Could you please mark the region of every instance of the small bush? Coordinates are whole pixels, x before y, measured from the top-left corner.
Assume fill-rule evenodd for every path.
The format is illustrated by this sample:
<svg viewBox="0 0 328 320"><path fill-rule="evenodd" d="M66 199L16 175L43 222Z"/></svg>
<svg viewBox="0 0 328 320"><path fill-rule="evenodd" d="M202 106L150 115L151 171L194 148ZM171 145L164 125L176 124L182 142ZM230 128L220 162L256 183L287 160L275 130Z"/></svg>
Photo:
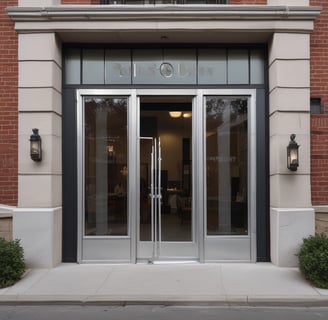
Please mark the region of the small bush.
<svg viewBox="0 0 328 320"><path fill-rule="evenodd" d="M298 254L299 263L299 267L301 272L307 280L315 286L319 288L328 288L328 236L324 234L320 234L313 236L311 236L303 240L303 243Z"/></svg>
<svg viewBox="0 0 328 320"><path fill-rule="evenodd" d="M25 267L23 249L20 245L19 240L7 241L4 239L0 238L0 288L4 288L10 286L11 286L17 282L25 272Z"/></svg>

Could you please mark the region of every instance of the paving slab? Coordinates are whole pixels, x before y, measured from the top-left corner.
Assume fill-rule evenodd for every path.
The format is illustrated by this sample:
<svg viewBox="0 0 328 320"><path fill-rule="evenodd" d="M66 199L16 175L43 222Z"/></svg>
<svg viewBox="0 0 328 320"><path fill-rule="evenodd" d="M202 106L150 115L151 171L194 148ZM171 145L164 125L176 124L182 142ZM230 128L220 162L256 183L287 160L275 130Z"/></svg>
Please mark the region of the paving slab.
<svg viewBox="0 0 328 320"><path fill-rule="evenodd" d="M236 295L242 295L262 297L267 296L285 297L298 296L302 297L307 296L316 296L318 292L310 285L306 281L301 275L297 268L281 268L274 266L271 264L244 264L240 265L234 264L226 264L228 265L223 265L221 270L222 274L223 284L227 294L231 296Z"/></svg>
<svg viewBox="0 0 328 320"><path fill-rule="evenodd" d="M210 296L225 295L220 276L220 266L182 265L174 265L151 265L123 266L114 270L103 284L97 294L108 294L142 296L154 297L155 296L166 297L168 296L174 298L184 296L201 296L205 295Z"/></svg>

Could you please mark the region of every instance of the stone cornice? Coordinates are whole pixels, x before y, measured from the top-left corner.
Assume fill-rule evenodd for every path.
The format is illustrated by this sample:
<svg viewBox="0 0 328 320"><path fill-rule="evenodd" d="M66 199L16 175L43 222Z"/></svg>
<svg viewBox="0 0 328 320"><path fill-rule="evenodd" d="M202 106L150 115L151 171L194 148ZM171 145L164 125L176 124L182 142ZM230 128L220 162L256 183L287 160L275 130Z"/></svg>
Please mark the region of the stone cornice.
<svg viewBox="0 0 328 320"><path fill-rule="evenodd" d="M241 5L208 5L204 6L194 5L173 6L163 5L154 6L150 5L139 6L99 5L85 5L77 6L62 5L51 7L7 7L8 16L15 22L62 21L134 21L138 20L175 21L198 20L242 20L247 21L262 20L315 20L320 13L322 8L317 6L287 6Z"/></svg>

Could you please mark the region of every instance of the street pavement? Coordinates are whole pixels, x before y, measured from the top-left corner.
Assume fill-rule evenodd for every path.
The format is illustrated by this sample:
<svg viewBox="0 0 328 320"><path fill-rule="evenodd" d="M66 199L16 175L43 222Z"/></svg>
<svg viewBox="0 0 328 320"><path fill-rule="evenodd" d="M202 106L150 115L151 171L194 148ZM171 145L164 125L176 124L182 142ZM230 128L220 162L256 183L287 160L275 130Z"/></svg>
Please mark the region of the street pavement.
<svg viewBox="0 0 328 320"><path fill-rule="evenodd" d="M152 265L142 264L119 265L93 264L63 264L51 269L32 269L14 286L0 290L0 304L51 304L56 303L88 305L94 304L117 305L137 304L170 305L196 305L219 306L241 305L272 306L276 305L293 306L328 306L328 290L319 289L312 286L304 279L297 268L279 268L270 263L263 263L179 264L156 264Z"/></svg>

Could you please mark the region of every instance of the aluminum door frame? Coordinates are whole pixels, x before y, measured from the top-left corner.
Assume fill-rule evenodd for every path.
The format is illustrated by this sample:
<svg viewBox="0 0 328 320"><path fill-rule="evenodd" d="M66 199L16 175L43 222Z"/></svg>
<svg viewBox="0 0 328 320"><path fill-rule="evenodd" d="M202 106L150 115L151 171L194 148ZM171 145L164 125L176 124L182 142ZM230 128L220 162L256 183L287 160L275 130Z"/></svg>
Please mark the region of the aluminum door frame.
<svg viewBox="0 0 328 320"><path fill-rule="evenodd" d="M203 201L204 223L203 227L204 245L201 251L202 253L201 262L256 262L257 255L256 248L256 157L256 89L227 89L223 90L209 89L199 90L199 99L203 100L198 102L203 106L200 116L202 120L203 144L202 159L198 159L202 165L202 177L199 177L203 185ZM247 236L229 235L208 236L206 228L207 224L207 211L206 194L207 190L206 185L206 123L206 96L220 96L237 97L239 96L248 98L248 130L247 134L248 144L248 229L249 231Z"/></svg>
<svg viewBox="0 0 328 320"><path fill-rule="evenodd" d="M135 162L136 146L131 142L136 134L136 127L135 123L136 115L135 109L136 103L136 93L134 89L125 90L93 89L81 89L76 91L76 106L77 128L77 191L78 224L77 259L79 263L129 263L135 261L135 251L131 245L131 239L135 238L135 222L132 214L132 208L135 208L136 198L135 192L133 192L136 179L136 168L132 169L132 167ZM84 97L95 97L93 96L106 97L124 97L128 98L127 119L128 130L127 134L128 162L127 164L130 169L128 176L128 201L127 206L128 215L127 220L128 232L128 236L84 236L84 229L85 195L85 173L84 126Z"/></svg>
<svg viewBox="0 0 328 320"><path fill-rule="evenodd" d="M204 99L205 95L228 96L249 96L249 125L248 140L249 144L248 157L248 179L249 191L248 195L249 229L249 259L240 259L240 261L256 261L256 192L251 192L256 190L256 89L112 89L81 89L76 91L77 140L77 204L78 212L77 255L79 263L97 262L112 263L137 263L137 255L139 204L139 193L134 192L139 189L139 123L138 96L193 96L192 138L193 142L192 155L193 162L192 166L193 202L193 209L195 217L194 238L197 242L198 262L221 261L225 259L208 259L205 253L205 243L210 237L206 236L206 193L205 140L205 116ZM121 96L129 97L128 110L128 166L130 170L128 178L128 236L108 236L100 237L98 245L90 247L94 249L115 252L127 251L127 254L117 256L112 259L84 259L82 253L83 249L84 198L84 141L83 122L84 118L83 105L83 96ZM224 240L237 240L238 236L220 237L223 244L229 243ZM108 239L113 241L112 247L108 248ZM211 242L207 242L206 246L211 246Z"/></svg>

